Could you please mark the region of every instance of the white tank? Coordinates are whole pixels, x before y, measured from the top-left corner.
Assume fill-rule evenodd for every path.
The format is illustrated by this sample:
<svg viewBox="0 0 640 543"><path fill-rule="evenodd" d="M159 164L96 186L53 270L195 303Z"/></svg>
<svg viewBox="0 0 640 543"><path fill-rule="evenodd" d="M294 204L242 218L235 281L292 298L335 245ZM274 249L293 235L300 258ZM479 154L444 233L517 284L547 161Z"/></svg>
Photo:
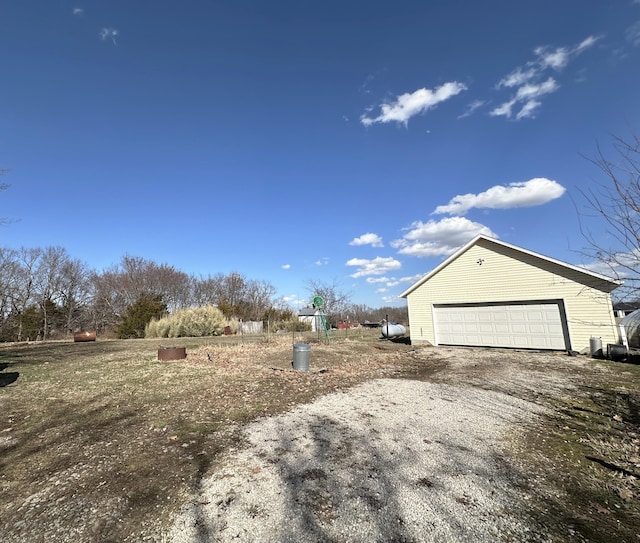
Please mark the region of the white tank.
<svg viewBox="0 0 640 543"><path fill-rule="evenodd" d="M636 348L640 348L640 310L637 310L622 318L619 324L624 327L629 346Z"/></svg>
<svg viewBox="0 0 640 543"><path fill-rule="evenodd" d="M389 338L402 336L406 334L406 330L404 326L396 323L383 323L381 326L381 332L384 337Z"/></svg>

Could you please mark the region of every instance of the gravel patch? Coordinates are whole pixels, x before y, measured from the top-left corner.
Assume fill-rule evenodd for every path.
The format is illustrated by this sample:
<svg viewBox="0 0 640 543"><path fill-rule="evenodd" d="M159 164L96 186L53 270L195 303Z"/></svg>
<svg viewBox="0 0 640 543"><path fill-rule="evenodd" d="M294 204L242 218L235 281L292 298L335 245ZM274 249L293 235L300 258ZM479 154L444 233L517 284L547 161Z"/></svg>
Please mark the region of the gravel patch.
<svg viewBox="0 0 640 543"><path fill-rule="evenodd" d="M228 452L221 466L201 482L200 492L182 511L166 539L172 542L289 542L464 541L537 540L522 504L527 502L510 480L503 460L509 435L523 425L533 422L541 407L505 394L474 388L399 379L378 379L297 407L287 414L266 418L249 425L246 430L247 447Z"/></svg>

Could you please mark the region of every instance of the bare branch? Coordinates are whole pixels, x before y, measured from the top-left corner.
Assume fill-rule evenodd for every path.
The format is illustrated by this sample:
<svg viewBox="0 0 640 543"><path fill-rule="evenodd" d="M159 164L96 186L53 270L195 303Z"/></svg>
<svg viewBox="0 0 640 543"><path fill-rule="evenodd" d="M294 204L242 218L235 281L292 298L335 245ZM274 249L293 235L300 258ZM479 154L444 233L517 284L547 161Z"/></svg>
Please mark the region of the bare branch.
<svg viewBox="0 0 640 543"><path fill-rule="evenodd" d="M616 156L615 161L607 157L598 144L596 159L587 158L604 176L604 180L587 190L578 189L585 201L587 213L581 214L578 209L581 233L587 244L582 253L613 278L624 281L625 285L617 295L625 298L640 297L640 137L633 135L629 141L618 137L613 137L613 146ZM597 228L590 228L588 224L595 221Z"/></svg>

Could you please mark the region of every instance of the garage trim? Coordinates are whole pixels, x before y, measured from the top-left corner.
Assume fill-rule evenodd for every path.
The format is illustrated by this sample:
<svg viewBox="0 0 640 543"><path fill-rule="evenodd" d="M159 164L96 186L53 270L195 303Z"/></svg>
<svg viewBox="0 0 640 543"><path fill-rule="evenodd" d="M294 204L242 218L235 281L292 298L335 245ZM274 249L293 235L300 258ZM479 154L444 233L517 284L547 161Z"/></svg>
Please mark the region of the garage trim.
<svg viewBox="0 0 640 543"><path fill-rule="evenodd" d="M436 345L455 345L546 350L571 350L571 345L564 301L559 299L548 300L527 300L469 303L432 304L432 313Z"/></svg>

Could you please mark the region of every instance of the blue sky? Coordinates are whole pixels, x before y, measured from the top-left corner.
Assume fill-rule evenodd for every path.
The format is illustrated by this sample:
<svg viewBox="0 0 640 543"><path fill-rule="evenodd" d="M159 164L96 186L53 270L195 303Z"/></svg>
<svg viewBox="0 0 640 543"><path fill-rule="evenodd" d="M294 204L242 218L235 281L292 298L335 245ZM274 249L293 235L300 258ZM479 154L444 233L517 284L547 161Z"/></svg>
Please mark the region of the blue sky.
<svg viewBox="0 0 640 543"><path fill-rule="evenodd" d="M583 206L580 193L603 179L589 159L610 150L612 136L637 135L640 117L640 8L639 0L467 1L217 1L9 0L1 1L0 167L11 170L1 179L12 186L0 194L0 216L16 220L2 227L3 247L61 247L99 271L119 262L123 255L140 256L197 275L235 272L271 282L292 305L308 300L307 279L340 283L356 302L378 307L399 302L397 295L480 232L572 264L585 264L576 206Z"/></svg>

